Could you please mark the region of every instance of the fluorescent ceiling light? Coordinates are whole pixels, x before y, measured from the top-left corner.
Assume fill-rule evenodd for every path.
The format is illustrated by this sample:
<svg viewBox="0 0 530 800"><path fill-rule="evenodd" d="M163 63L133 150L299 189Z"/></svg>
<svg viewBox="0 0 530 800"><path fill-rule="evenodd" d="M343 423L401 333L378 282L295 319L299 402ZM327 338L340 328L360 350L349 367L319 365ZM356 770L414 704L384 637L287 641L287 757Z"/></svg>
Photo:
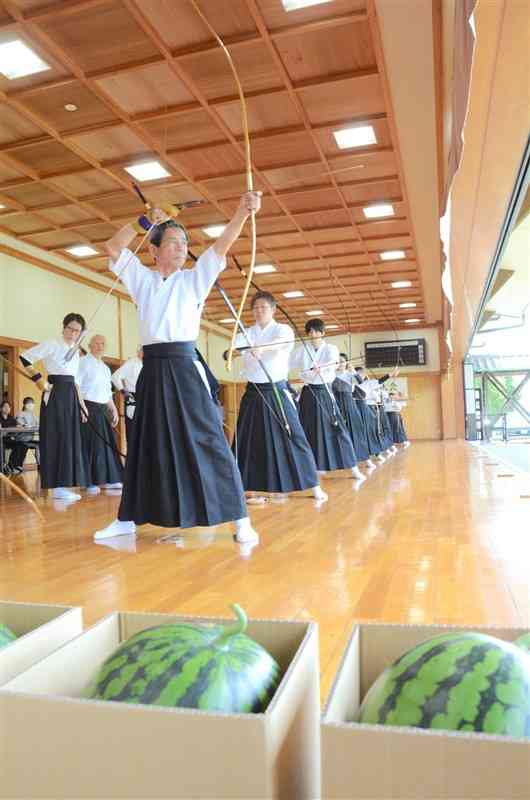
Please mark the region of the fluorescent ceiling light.
<svg viewBox="0 0 530 800"><path fill-rule="evenodd" d="M278 270L273 264L261 264L254 267L254 272L258 274L263 274L275 272Z"/></svg>
<svg viewBox="0 0 530 800"><path fill-rule="evenodd" d="M338 329L340 326L336 324L328 324L330 325L326 325L326 330Z"/></svg>
<svg viewBox="0 0 530 800"><path fill-rule="evenodd" d="M224 231L227 225L214 225L208 226L202 229L205 234L211 238L218 238Z"/></svg>
<svg viewBox="0 0 530 800"><path fill-rule="evenodd" d="M404 259L406 257L404 250L393 250L389 251L385 251L380 253L380 258L384 261Z"/></svg>
<svg viewBox="0 0 530 800"><path fill-rule="evenodd" d="M419 323L420 321L420 319L418 318L410 318L405 320L406 323Z"/></svg>
<svg viewBox="0 0 530 800"><path fill-rule="evenodd" d="M314 309L312 310L306 311L305 314L309 316L318 316L323 314L324 313L323 310L319 309Z"/></svg>
<svg viewBox="0 0 530 800"><path fill-rule="evenodd" d="M220 320L219 319L219 323L226 324L234 322L234 319L232 318L225 318Z"/></svg>
<svg viewBox="0 0 530 800"><path fill-rule="evenodd" d="M396 281L391 283L391 287L396 289L403 288L408 288L412 286L412 282L410 281L405 280L401 281Z"/></svg>
<svg viewBox="0 0 530 800"><path fill-rule="evenodd" d="M405 302L399 304L399 308L413 308L417 306L417 303L415 302Z"/></svg>
<svg viewBox="0 0 530 800"><path fill-rule="evenodd" d="M291 11L301 9L320 4L331 2L331 0L282 0L285 11Z"/></svg>
<svg viewBox="0 0 530 800"><path fill-rule="evenodd" d="M98 254L98 251L90 246L86 245L79 245L66 248L66 252L70 253L70 254L80 258L86 257Z"/></svg>
<svg viewBox="0 0 530 800"><path fill-rule="evenodd" d="M125 167L125 170L137 180L141 182L146 181L161 179L169 176L170 174L158 161L152 160Z"/></svg>
<svg viewBox="0 0 530 800"><path fill-rule="evenodd" d="M304 296L304 292L297 290L292 291L284 292L283 295L286 298L290 299L295 298L299 298Z"/></svg>
<svg viewBox="0 0 530 800"><path fill-rule="evenodd" d="M370 219L384 217L394 216L394 210L393 205L384 203L379 204L368 206L363 208L363 212L366 218Z"/></svg>
<svg viewBox="0 0 530 800"><path fill-rule="evenodd" d="M360 125L335 131L334 130L333 134L340 149L344 149L369 145L376 144L377 141L373 127L370 125Z"/></svg>
<svg viewBox="0 0 530 800"><path fill-rule="evenodd" d="M10 42L6 42L0 45L0 71L6 78L10 80L23 77L44 71L50 69L50 65L45 62L32 50L24 43L20 40L15 40Z"/></svg>

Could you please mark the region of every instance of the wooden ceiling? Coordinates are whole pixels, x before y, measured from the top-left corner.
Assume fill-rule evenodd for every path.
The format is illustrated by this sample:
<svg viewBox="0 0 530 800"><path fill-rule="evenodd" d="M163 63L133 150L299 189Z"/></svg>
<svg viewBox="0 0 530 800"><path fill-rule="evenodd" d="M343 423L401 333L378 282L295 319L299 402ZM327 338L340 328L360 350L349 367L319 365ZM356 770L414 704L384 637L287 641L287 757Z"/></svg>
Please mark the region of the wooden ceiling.
<svg viewBox="0 0 530 800"><path fill-rule="evenodd" d="M19 37L51 65L48 71L9 81L0 74L0 205L0 231L67 258L66 247L87 242L101 253L104 240L142 211L125 166L155 158L171 173L169 178L140 184L146 196L157 203L204 199L206 204L183 211L179 218L188 228L195 253L211 242L201 228L225 222L234 211L245 183L240 105L227 60L188 0L6 0L0 3L0 44ZM258 263L275 263L276 273L255 276L258 284L276 294L297 321L304 324L308 310L322 309L325 321L351 331L404 328L409 317L425 320L422 286L389 93L376 15L371 0L334 0L287 13L280 0L201 0L201 9L229 47L242 81L248 107L255 185L264 192L262 211L257 219ZM361 122L374 126L377 144L340 151L332 132ZM368 221L362 208L378 202L392 202L395 215L388 219ZM238 301L244 280L232 265L221 279L233 301ZM222 301L213 291L206 305L206 317L216 322L228 315ZM100 274L108 274L105 256L73 260ZM233 248L242 266L249 264L249 239L244 237ZM383 262L380 252L403 249L406 259ZM284 300L283 291L303 290L303 298ZM410 289L392 289L395 280L411 280ZM416 308L400 309L402 302L416 302ZM78 107L73 113L64 109L68 103Z"/></svg>

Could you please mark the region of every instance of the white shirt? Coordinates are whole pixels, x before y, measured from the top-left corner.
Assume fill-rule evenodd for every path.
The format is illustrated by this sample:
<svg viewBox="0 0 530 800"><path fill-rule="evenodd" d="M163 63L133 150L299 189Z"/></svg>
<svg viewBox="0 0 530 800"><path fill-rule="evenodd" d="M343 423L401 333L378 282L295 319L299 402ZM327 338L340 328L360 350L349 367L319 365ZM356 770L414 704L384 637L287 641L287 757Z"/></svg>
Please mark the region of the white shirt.
<svg viewBox="0 0 530 800"><path fill-rule="evenodd" d="M158 272L145 267L135 255L127 248L122 250L116 263L110 262L110 270L121 279L138 308L141 342L145 345L164 342L185 341L195 341L199 335L201 314L207 297L215 280L226 265L226 259L217 255L211 246L199 258L194 268L176 271L164 280Z"/></svg>
<svg viewBox="0 0 530 800"><path fill-rule="evenodd" d="M107 404L112 398L111 370L101 359L96 358L91 353L80 359L78 375L78 382L83 399L96 403Z"/></svg>
<svg viewBox="0 0 530 800"><path fill-rule="evenodd" d="M289 369L289 357L294 345L294 333L288 325L279 323L272 319L264 329L257 324L248 329L248 339L252 345L262 345L277 341L285 342L281 347L267 348L260 351L260 357L274 382L287 380ZM260 361L247 350L242 355L244 377L249 381L256 383L266 383L268 379L264 371L260 365ZM250 344L241 333L236 338L236 348L248 346Z"/></svg>
<svg viewBox="0 0 530 800"><path fill-rule="evenodd" d="M129 359L114 372L111 377L112 383L120 390L124 389L129 392L136 392L136 384L143 365L142 359L138 357L133 357Z"/></svg>
<svg viewBox="0 0 530 800"><path fill-rule="evenodd" d="M49 375L70 375L76 378L80 359L79 348L67 363L64 358L70 349L70 345L65 342L63 338L46 340L23 352L21 356L28 361L32 365L36 362L41 361L45 369Z"/></svg>
<svg viewBox="0 0 530 800"><path fill-rule="evenodd" d="M307 343L307 350L302 346L298 347L291 355L290 364L291 369L296 369L300 370L300 376L304 383L313 385L332 384L335 378L336 372L336 364L339 360L339 348L335 345L329 344L324 342L320 346L316 351L311 343ZM318 374L312 367L320 364L325 364L329 366L325 366Z"/></svg>
<svg viewBox="0 0 530 800"><path fill-rule="evenodd" d="M361 384L361 388L366 392L366 401L368 405L376 405L380 402L381 398L381 386L377 379L367 379Z"/></svg>

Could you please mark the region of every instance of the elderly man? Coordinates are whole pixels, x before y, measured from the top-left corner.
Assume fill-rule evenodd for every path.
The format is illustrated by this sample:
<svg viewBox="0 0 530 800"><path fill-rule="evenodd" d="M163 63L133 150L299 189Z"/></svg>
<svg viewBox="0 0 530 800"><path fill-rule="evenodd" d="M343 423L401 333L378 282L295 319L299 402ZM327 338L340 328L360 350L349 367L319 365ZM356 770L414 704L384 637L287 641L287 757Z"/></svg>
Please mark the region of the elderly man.
<svg viewBox="0 0 530 800"><path fill-rule="evenodd" d="M87 424L82 426L82 442L87 482L86 490L88 494L99 494L101 488L110 489L122 489L123 467L117 449L112 429L118 425L118 413L112 397L111 372L103 360L106 344L105 336L95 334L89 342L89 353L79 361L78 383L88 414Z"/></svg>

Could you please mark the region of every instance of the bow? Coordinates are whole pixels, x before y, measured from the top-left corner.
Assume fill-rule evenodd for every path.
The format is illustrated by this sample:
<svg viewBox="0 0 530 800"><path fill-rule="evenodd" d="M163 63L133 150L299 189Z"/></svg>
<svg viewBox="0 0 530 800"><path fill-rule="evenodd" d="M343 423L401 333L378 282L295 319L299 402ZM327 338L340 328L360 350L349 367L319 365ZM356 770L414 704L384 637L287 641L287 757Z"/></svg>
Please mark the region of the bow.
<svg viewBox="0 0 530 800"><path fill-rule="evenodd" d="M241 82L232 58L228 49L200 8L196 0L190 0L191 4L212 35L218 43L227 59L235 80L239 96L242 126L245 149L245 167L247 192L253 191L253 183L250 138L246 102ZM235 341L245 304L252 281L256 257L256 227L255 212L251 211L251 256L248 274L233 328L227 358L227 370L231 372Z"/></svg>

